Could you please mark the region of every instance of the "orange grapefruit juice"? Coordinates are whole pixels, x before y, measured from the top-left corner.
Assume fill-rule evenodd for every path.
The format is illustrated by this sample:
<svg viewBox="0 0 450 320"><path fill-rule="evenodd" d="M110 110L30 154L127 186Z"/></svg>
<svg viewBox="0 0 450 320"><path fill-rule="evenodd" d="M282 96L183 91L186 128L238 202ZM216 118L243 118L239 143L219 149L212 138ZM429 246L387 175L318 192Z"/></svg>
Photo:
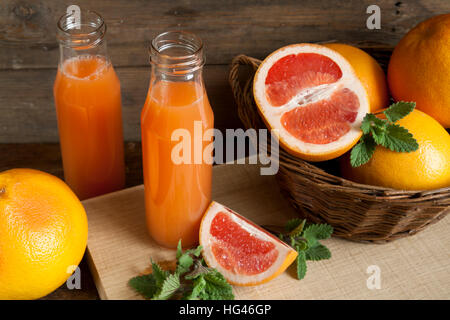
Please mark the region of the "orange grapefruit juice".
<svg viewBox="0 0 450 320"><path fill-rule="evenodd" d="M123 143L120 84L119 80L109 60L103 56L82 55L66 60L59 66L54 86L54 93L64 170L65 180L81 200L123 188L125 183L125 173Z"/></svg>
<svg viewBox="0 0 450 320"><path fill-rule="evenodd" d="M194 164L194 121L201 121L203 132L213 127L213 113L203 86L194 81L174 82L162 80L150 86L149 92L141 116L145 194L147 225L151 235L159 244L169 247L175 247L181 238L184 247L188 247L198 243L198 235L201 219L211 200L212 165L207 163L203 160L199 164ZM186 129L190 134L192 163L175 164L171 158L172 148L180 142L171 140L171 135L175 129ZM202 153L205 147L211 142L202 142Z"/></svg>

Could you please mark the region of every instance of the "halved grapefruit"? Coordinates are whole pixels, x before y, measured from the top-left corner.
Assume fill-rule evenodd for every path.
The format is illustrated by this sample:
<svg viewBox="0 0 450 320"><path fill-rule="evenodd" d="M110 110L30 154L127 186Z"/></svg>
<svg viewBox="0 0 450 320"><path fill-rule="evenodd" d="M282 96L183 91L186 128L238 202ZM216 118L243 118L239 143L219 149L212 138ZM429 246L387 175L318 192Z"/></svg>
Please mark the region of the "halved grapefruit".
<svg viewBox="0 0 450 320"><path fill-rule="evenodd" d="M286 270L289 265L297 258L297 252L279 239L230 209L218 203L213 201L203 217L200 229L200 244L203 248L203 257L208 266L215 268L232 284L246 286L261 284L274 278Z"/></svg>
<svg viewBox="0 0 450 320"><path fill-rule="evenodd" d="M306 160L313 161L322 161L335 158L343 154L356 144L362 133L360 129L361 121L369 110L369 103L366 91L349 62L337 52L324 46L313 44L296 44L281 48L270 55L261 63L255 75L253 86L254 97L259 111L268 127L275 130L275 134L284 148L292 154Z"/></svg>

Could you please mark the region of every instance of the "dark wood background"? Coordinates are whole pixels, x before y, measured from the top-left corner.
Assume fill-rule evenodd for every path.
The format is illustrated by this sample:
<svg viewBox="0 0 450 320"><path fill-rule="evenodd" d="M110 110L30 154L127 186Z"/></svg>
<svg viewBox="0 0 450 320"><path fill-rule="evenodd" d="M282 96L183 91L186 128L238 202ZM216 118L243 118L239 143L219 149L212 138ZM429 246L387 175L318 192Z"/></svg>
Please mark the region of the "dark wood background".
<svg viewBox="0 0 450 320"><path fill-rule="evenodd" d="M450 12L450 0L394 1L355 0L339 1L313 0L247 0L169 0L93 0L0 0L0 171L16 167L29 167L39 169L62 177L61 158L58 143L58 133L52 91L59 53L55 36L57 19L65 12L67 6L73 4L99 12L105 18L108 28L107 35L108 49L121 82L122 90L124 132L126 143L127 186L142 184L139 121L141 108L145 100L149 80L148 45L152 38L163 31L178 29L189 30L199 35L204 41L206 48L207 64L205 68L205 81L215 116L215 127L220 129L241 127L227 79L229 64L233 56L243 53L260 59L283 45L302 42L335 41L357 44L363 43L362 47L370 52L375 47L379 50L390 50L408 30L419 22L434 15ZM81 265L82 275L82 290L68 290L64 286L47 297L49 299L97 299L98 295L84 260ZM366 7L376 3L381 9L381 30L368 30L366 26Z"/></svg>

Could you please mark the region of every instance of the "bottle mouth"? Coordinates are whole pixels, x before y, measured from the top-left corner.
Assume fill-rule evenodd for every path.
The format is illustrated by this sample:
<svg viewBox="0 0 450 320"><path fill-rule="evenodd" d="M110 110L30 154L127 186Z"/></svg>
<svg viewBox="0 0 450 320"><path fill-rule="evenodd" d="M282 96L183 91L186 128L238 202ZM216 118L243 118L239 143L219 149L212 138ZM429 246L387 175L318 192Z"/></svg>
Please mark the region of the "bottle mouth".
<svg viewBox="0 0 450 320"><path fill-rule="evenodd" d="M81 10L78 13L74 12L65 14L60 17L57 24L57 39L61 45L78 49L85 49L97 46L99 44L103 41L106 31L106 25L101 15L94 11L86 10Z"/></svg>
<svg viewBox="0 0 450 320"><path fill-rule="evenodd" d="M150 63L158 67L160 71L176 75L177 74L184 74L193 72L199 69L204 65L205 61L203 53L203 44L200 38L191 32L181 31L170 31L160 34L152 40L150 50Z"/></svg>

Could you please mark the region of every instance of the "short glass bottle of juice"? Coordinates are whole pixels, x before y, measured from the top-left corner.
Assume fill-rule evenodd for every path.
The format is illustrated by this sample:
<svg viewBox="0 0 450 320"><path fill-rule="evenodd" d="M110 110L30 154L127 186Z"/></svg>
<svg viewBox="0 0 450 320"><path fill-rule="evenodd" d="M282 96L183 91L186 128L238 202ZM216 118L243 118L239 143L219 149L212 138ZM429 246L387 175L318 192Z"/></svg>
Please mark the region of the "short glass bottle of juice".
<svg viewBox="0 0 450 320"><path fill-rule="evenodd" d="M156 242L167 247L175 247L180 239L184 248L198 243L198 235L201 218L211 200L212 166L212 137L206 138L207 134L212 132L214 124L214 116L205 89L202 74L202 68L204 64L203 47L201 40L195 35L187 32L171 31L159 35L152 41L150 51L152 70L148 94L141 115L142 146L147 224L150 234Z"/></svg>
<svg viewBox="0 0 450 320"><path fill-rule="evenodd" d="M60 18L57 27L57 32L60 48L60 60L54 87L54 96L56 108L65 179L68 184L80 199L84 199L122 189L125 183L125 174L120 84L107 53L105 37L106 29L105 22L99 14L91 11L81 11L80 20L76 20L73 15L66 14Z"/></svg>

